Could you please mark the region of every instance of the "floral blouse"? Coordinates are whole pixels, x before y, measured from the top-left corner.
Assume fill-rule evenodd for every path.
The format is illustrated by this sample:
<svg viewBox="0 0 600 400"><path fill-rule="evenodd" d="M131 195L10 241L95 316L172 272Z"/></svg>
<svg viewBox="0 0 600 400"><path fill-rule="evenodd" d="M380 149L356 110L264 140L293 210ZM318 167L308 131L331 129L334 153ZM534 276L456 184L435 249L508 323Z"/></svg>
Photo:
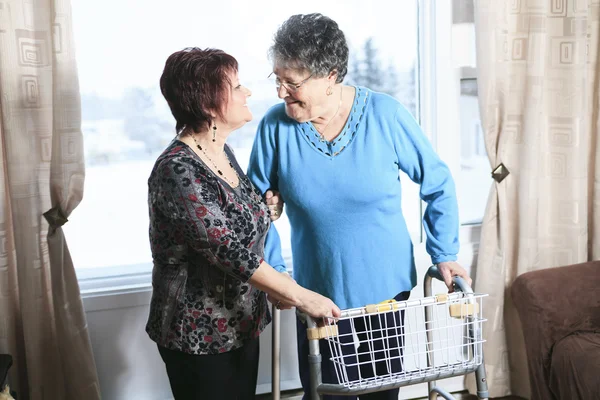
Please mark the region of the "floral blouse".
<svg viewBox="0 0 600 400"><path fill-rule="evenodd" d="M247 341L258 336L270 321L266 294L252 286L247 282L263 260L265 238L270 225L268 209L260 194L241 170L227 145L226 152L240 178L240 184L233 188L209 169L188 145L175 139L157 160L148 182L149 189L150 241L154 265L152 279L153 291L146 331L152 340L164 347L192 354L216 354L239 348Z"/></svg>

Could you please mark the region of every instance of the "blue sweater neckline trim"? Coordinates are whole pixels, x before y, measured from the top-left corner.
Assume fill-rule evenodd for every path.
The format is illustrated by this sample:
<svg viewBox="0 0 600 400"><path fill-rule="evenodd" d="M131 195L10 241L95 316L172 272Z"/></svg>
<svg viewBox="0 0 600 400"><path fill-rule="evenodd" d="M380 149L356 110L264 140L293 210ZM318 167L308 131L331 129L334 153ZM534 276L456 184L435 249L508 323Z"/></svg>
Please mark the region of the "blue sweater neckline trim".
<svg viewBox="0 0 600 400"><path fill-rule="evenodd" d="M307 141L310 146L319 153L329 158L332 158L338 155L350 145L356 135L370 97L369 92L366 88L355 86L355 94L352 109L341 133L331 141L323 141L321 136L310 121L300 124L302 135Z"/></svg>

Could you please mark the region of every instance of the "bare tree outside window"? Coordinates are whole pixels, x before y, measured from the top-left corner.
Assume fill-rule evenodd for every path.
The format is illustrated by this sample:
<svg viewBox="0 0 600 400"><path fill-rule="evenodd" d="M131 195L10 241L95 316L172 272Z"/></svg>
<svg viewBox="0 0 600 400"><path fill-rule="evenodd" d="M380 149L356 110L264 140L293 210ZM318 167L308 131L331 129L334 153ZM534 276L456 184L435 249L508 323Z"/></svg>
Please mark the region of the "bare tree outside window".
<svg viewBox="0 0 600 400"><path fill-rule="evenodd" d="M348 76L348 82L356 85L363 86L375 91L388 94L400 100L407 109L416 117L416 82L415 67L414 62L412 67L407 71L402 71L395 65L393 60L389 60L384 66L374 39L370 36L359 49L355 51L350 60Z"/></svg>

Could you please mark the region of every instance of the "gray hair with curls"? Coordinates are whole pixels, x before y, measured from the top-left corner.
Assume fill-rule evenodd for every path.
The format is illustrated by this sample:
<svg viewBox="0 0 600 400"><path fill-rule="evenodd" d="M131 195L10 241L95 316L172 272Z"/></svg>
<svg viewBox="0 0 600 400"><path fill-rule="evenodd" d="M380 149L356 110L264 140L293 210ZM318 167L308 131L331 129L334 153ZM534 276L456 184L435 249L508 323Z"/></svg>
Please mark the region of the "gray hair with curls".
<svg viewBox="0 0 600 400"><path fill-rule="evenodd" d="M347 73L348 65L349 50L344 34L335 21L318 13L302 14L293 15L282 24L274 36L274 42L269 51L269 55L272 61L281 63L286 66L308 70L317 77L324 77L333 71L337 71L336 83L341 83Z"/></svg>

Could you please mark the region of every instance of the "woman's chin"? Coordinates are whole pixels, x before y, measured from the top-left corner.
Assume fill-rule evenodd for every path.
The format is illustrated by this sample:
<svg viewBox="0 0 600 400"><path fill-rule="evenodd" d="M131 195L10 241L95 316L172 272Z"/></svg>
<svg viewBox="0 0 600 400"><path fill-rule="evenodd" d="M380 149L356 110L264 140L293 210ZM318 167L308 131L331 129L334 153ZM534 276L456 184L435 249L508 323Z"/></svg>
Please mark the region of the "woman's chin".
<svg viewBox="0 0 600 400"><path fill-rule="evenodd" d="M244 119L243 124L245 124L253 120L253 114L250 112L248 112Z"/></svg>
<svg viewBox="0 0 600 400"><path fill-rule="evenodd" d="M237 130L241 128L246 125L246 124L252 120L252 115L250 115L250 116L246 118L235 126L232 130L233 131Z"/></svg>
<svg viewBox="0 0 600 400"><path fill-rule="evenodd" d="M286 104L285 109L287 116L295 120L300 123L305 122L308 120L304 114L305 114L298 106L294 104L290 105Z"/></svg>

